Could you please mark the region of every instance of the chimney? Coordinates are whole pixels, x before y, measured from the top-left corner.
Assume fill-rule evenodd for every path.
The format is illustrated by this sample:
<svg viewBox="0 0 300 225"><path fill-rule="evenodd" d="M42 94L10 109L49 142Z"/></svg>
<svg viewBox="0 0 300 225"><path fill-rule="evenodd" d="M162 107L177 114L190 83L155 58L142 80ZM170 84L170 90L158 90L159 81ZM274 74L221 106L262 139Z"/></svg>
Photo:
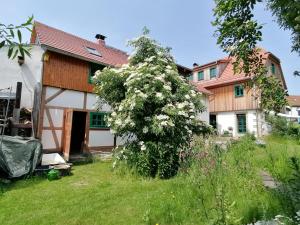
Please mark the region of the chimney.
<svg viewBox="0 0 300 225"><path fill-rule="evenodd" d="M105 42L106 36L100 34L96 34L95 38L96 38L98 43L102 45L105 45Z"/></svg>
<svg viewBox="0 0 300 225"><path fill-rule="evenodd" d="M193 66L194 68L199 66L198 65L197 63L193 63Z"/></svg>

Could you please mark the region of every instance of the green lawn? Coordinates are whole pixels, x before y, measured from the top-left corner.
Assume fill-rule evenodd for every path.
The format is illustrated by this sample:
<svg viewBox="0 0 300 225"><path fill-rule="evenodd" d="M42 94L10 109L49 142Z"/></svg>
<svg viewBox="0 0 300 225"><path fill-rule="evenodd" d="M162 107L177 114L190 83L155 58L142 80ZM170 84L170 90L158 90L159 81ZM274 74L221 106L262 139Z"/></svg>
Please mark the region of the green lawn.
<svg viewBox="0 0 300 225"><path fill-rule="evenodd" d="M191 167L188 174L182 172L176 177L170 180L144 179L131 175L113 171L110 162L97 162L90 164L73 166L73 175L56 181L51 181L41 178L34 178L17 181L5 188L0 197L0 225L11 224L69 224L101 224L105 225L114 224L133 224L212 224L220 215L220 210L217 210L219 198L215 193L223 193L223 199L225 203L221 211L234 218L240 219L244 223L256 219L272 217L286 210L277 195L263 187L259 173L261 169L267 170L278 179L286 179L292 174L287 162L289 156L300 156L300 146L294 141L281 138L268 137L268 148L253 148L253 143L246 142L235 145L222 159L223 169L216 172L218 176L200 173L198 164Z"/></svg>

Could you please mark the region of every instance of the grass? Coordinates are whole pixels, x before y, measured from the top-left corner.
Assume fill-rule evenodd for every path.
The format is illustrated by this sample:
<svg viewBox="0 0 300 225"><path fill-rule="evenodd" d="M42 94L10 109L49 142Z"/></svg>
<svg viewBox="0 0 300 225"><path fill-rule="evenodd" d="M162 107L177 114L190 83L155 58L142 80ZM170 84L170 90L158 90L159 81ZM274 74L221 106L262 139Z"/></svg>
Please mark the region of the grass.
<svg viewBox="0 0 300 225"><path fill-rule="evenodd" d="M287 138L277 137L267 137L267 148L259 148L254 146L253 142L245 140L232 146L228 152L220 156L211 155L195 163L188 169L188 173L182 172L171 180L144 179L131 175L120 170L112 171L111 162L97 162L90 164L73 166L73 175L51 182L45 179L36 177L25 180L20 180L6 186L0 196L0 225L13 224L91 224L131 224L221 224L226 216L226 224L237 224L246 223L263 218L271 218L278 214L288 213L277 194L264 188L259 174L260 170L266 170L279 180L286 181L291 175L291 169L288 163L288 156L300 156L300 146L297 142Z"/></svg>

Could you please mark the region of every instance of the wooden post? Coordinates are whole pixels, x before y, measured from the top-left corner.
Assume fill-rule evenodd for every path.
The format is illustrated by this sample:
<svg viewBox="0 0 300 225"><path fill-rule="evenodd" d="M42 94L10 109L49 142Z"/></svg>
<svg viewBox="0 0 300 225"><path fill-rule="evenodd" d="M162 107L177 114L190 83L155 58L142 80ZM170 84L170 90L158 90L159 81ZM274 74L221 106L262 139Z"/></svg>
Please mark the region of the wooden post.
<svg viewBox="0 0 300 225"><path fill-rule="evenodd" d="M20 115L20 106L21 102L22 88L22 82L17 82L16 95L15 104L13 112L13 122L15 123L19 123ZM13 136L19 135L18 134L18 128L13 128L11 134Z"/></svg>

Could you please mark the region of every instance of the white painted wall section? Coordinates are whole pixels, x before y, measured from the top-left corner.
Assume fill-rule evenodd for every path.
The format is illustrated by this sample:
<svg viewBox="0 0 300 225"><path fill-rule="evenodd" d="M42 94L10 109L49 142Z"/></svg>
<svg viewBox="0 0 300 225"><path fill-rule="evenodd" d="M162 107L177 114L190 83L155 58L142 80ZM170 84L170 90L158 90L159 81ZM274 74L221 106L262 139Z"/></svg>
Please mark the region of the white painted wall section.
<svg viewBox="0 0 300 225"><path fill-rule="evenodd" d="M42 132L42 136L41 140L43 147L43 149L55 149L56 147L52 133L52 131L50 130L43 130Z"/></svg>
<svg viewBox="0 0 300 225"><path fill-rule="evenodd" d="M216 117L217 119L217 127L219 134L223 134L224 132L229 130L229 127L232 127L233 129L233 136L236 136L237 134L237 133L236 114L233 112L221 112L223 113L218 113Z"/></svg>
<svg viewBox="0 0 300 225"><path fill-rule="evenodd" d="M42 74L42 58L44 51L40 46L32 46L31 57L26 57L23 65L21 67L18 63L18 59L16 57L14 60L8 59L7 54L7 47L1 48L0 51L0 77L1 75L0 89L5 88L12 86L14 94L16 90L16 83L21 81L23 85L22 88L21 107L32 108L33 102L34 86L41 82Z"/></svg>
<svg viewBox="0 0 300 225"><path fill-rule="evenodd" d="M75 91L71 90L66 90L60 94L55 98L46 104L49 106L56 106L70 108L74 108L83 109L84 99L84 92ZM47 87L46 94L46 98L48 98L61 89L58 88L50 87Z"/></svg>
<svg viewBox="0 0 300 225"><path fill-rule="evenodd" d="M49 110L52 120L54 127L63 127L63 126L64 110L62 109L49 109Z"/></svg>
<svg viewBox="0 0 300 225"><path fill-rule="evenodd" d="M114 141L114 137L110 132L109 130L104 130L106 131L100 130L90 130L89 133L89 147L104 146L113 146Z"/></svg>
<svg viewBox="0 0 300 225"><path fill-rule="evenodd" d="M201 99L202 104L205 106L206 110L203 112L199 114L199 119L202 121L207 122L205 123L209 124L209 103L208 96L203 94L202 98Z"/></svg>

